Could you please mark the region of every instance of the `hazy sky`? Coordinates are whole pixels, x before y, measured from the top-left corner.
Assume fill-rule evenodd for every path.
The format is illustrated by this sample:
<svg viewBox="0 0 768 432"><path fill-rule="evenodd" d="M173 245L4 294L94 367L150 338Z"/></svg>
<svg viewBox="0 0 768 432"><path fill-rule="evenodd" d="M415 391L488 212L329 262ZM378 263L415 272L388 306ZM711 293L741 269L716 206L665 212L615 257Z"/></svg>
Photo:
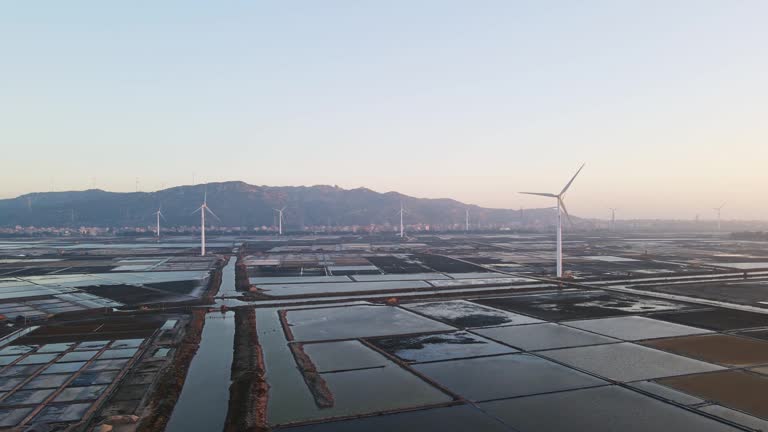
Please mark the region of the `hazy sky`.
<svg viewBox="0 0 768 432"><path fill-rule="evenodd" d="M606 218L609 207L619 207L618 217L713 218L713 207L727 200L723 218L768 219L768 1L740 1L482 1L419 0L397 1L92 1L4 1L0 7L0 197L12 197L26 192L88 188L133 191L137 176L144 191L201 181L241 180L255 184L286 185L333 184L348 188L364 186L380 191L396 190L421 197L448 197L493 207L547 206L547 199L518 195L517 190L558 191L583 161L588 164L566 201L573 214Z"/></svg>

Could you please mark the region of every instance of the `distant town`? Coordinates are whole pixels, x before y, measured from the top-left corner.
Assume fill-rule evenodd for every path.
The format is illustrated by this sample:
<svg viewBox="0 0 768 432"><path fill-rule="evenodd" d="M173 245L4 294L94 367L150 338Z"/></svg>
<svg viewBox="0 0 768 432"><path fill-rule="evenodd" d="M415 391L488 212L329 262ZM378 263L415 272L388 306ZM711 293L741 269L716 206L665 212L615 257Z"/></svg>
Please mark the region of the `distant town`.
<svg viewBox="0 0 768 432"><path fill-rule="evenodd" d="M627 220L617 221L612 227L610 221L579 219L578 223L567 229L583 232L688 232L717 233L715 221L645 220ZM155 227L151 225L143 226L117 226L113 227L97 226L30 226L17 225L0 227L0 236L138 236L155 234ZM523 223L517 221L506 224L495 224L472 226L468 231L463 224L405 224L408 233L450 233L471 232L475 233L548 232L554 228L550 220L530 220ZM285 233L300 234L397 234L400 226L393 224L371 224L369 225L347 225L329 226L325 225L294 227L284 229ZM278 226L263 225L259 226L220 226L213 224L205 230L210 233L225 234L278 235ZM727 221L722 228L722 233L743 232L759 232L768 231L768 222L758 221ZM163 236L199 234L201 230L200 225L179 226L169 225L163 227Z"/></svg>

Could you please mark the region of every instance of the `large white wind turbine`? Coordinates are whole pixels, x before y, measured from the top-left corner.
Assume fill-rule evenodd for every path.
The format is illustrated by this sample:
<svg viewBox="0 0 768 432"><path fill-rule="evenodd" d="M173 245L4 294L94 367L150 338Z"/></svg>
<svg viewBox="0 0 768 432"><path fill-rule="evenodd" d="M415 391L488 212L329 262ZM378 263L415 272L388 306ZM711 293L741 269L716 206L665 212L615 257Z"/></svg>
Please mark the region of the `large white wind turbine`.
<svg viewBox="0 0 768 432"><path fill-rule="evenodd" d="M207 190L204 195L204 200L202 204L195 212L200 211L201 213L201 256L205 256L206 252L206 247L205 224L205 218L206 212L210 213L213 216L218 220L220 220L218 216L208 207L207 202Z"/></svg>
<svg viewBox="0 0 768 432"><path fill-rule="evenodd" d="M723 207L724 207L726 203L724 203L720 205L720 206L713 209L717 214L717 230L718 232L721 231L721 211Z"/></svg>
<svg viewBox="0 0 768 432"><path fill-rule="evenodd" d="M547 193L521 192L521 193L525 194L541 196L557 199L557 218L556 241L557 256L556 257L556 274L558 278L562 278L563 274L562 234L562 214L564 213L570 222L570 217L564 202L564 196L567 191L573 182L585 165L584 163L561 191L559 194Z"/></svg>
<svg viewBox="0 0 768 432"><path fill-rule="evenodd" d="M160 219L166 220L162 212L161 205L155 213L157 219L156 220L156 236L159 241L160 237Z"/></svg>
<svg viewBox="0 0 768 432"><path fill-rule="evenodd" d="M283 213L286 207L285 206L280 209L272 209L279 214L279 235L281 235L283 234L282 229L283 217Z"/></svg>

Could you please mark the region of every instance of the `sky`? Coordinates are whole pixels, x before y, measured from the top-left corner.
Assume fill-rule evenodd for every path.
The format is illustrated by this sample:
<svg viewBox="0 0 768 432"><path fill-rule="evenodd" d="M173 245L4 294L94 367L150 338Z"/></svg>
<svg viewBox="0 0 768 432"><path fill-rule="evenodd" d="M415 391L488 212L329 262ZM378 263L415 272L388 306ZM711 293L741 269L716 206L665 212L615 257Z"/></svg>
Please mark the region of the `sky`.
<svg viewBox="0 0 768 432"><path fill-rule="evenodd" d="M565 199L572 215L608 218L608 207L618 207L617 218L715 218L713 208L725 202L723 219L767 219L768 153L768 3L762 0L522 1L389 0L305 1L47 1L2 2L0 15L0 199L35 191L97 189L130 191L157 189L190 183L237 180L260 185L336 185L347 188L366 187L383 192L393 190L420 197L448 197L483 206L509 208L550 206L547 198L519 195L519 191L558 192L583 162L587 164Z"/></svg>

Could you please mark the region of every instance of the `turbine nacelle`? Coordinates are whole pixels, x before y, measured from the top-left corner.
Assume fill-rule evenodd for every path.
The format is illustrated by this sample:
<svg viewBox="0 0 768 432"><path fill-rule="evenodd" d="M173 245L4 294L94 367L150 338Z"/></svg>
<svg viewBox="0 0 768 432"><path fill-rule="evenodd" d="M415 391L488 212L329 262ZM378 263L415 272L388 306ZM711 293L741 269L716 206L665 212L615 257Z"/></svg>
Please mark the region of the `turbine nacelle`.
<svg viewBox="0 0 768 432"><path fill-rule="evenodd" d="M204 202L204 204L194 211L193 214L203 210L221 222L221 220Z"/></svg>
<svg viewBox="0 0 768 432"><path fill-rule="evenodd" d="M538 192L521 192L519 193L530 195L540 196L557 199L558 206L562 210L566 217L570 225L573 225L573 222L568 211L564 203L564 197L566 193L571 186L575 179L586 165L582 163L582 165L558 194Z"/></svg>

